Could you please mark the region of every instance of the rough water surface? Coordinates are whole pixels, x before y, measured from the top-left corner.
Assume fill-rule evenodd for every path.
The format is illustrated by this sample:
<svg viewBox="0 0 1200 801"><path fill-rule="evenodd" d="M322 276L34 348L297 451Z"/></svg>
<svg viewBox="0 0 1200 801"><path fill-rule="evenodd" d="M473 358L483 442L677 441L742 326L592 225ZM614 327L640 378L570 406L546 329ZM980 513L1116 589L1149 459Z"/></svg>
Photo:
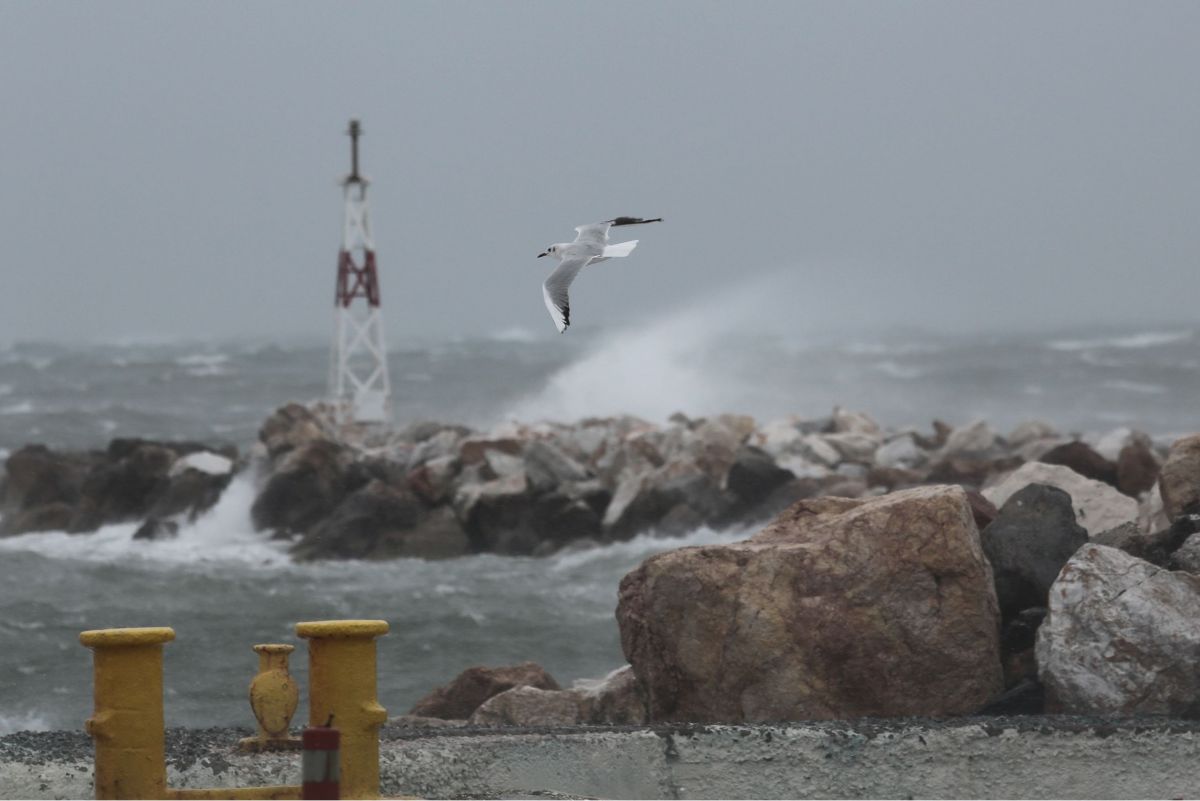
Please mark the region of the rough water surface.
<svg viewBox="0 0 1200 801"><path fill-rule="evenodd" d="M79 727L91 708L90 654L76 640L80 630L112 626L171 625L179 638L166 648L167 721L172 725L238 725L252 722L243 697L256 663L251 644L295 641L291 626L302 619L384 617L393 629L380 645L380 700L394 713L403 713L420 695L470 665L539 660L562 682L601 675L624 662L613 617L619 579L651 553L681 545L734 539L746 533L700 530L675 541L650 538L542 559L479 556L447 561L292 565L281 546L250 530L248 510L254 493L248 477L239 477L211 512L170 542L131 542L133 525L114 525L90 535L36 534L0 540L0 731ZM430 418L485 427L508 419L573 421L590 415L634 413L659 422L678 409L692 416L732 411L767 420L787 414L822 417L837 403L866 411L888 426L927 425L937 416L956 424L982 416L1001 432L1025 418L1047 419L1063 431L1098 432L1130 425L1165 439L1195 429L1194 399L1200 391L1200 334L1181 327L964 338L913 333L823 338L739 333L739 319L704 313L663 318L644 330L607 335L581 329L568 339L512 330L482 339L394 347L390 360L398 422ZM30 441L71 448L101 447L116 436L200 439L249 446L265 416L282 403L321 397L329 355L325 345L176 342L73 345L19 342L0 346L0 456ZM293 658L296 673L305 673L303 648Z"/></svg>

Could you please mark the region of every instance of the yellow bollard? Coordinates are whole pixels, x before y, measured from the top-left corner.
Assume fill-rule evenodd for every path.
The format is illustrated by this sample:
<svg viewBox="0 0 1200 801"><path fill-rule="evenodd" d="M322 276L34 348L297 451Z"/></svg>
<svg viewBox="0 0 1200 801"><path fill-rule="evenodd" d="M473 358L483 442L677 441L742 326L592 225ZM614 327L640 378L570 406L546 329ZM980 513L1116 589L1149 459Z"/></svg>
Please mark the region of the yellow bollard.
<svg viewBox="0 0 1200 801"><path fill-rule="evenodd" d="M163 693L163 644L174 639L175 633L170 627L87 630L80 635L80 642L94 653L94 713L84 726L95 743L95 794L97 799L154 799L167 797L166 780Z"/></svg>
<svg viewBox="0 0 1200 801"><path fill-rule="evenodd" d="M261 644L253 646L253 650L259 654L258 672L249 686L249 696L250 704L258 724L257 736L241 739L239 746L245 751L300 749L300 738L289 737L289 725L299 702L299 688L289 672L289 655L295 650L294 646L285 644Z"/></svg>
<svg viewBox="0 0 1200 801"><path fill-rule="evenodd" d="M301 622L295 626L297 635L309 640L309 701L311 726L324 726L332 718L332 724L341 734L340 759L341 797L349 799L371 799L379 797L379 729L387 718L386 710L377 702L376 659L376 639L389 631L387 621L378 620Z"/></svg>

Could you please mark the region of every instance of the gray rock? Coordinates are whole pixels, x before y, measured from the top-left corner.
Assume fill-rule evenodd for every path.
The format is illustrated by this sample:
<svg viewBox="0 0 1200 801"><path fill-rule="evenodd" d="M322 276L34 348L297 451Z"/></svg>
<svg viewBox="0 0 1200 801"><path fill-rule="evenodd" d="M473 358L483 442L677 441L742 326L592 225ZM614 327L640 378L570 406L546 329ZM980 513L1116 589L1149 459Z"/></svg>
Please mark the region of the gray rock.
<svg viewBox="0 0 1200 801"><path fill-rule="evenodd" d="M428 462L446 457L453 457L457 462L459 442L464 438L461 430L454 428L446 428L423 440L410 452L408 463L409 468L416 468Z"/></svg>
<svg viewBox="0 0 1200 801"><path fill-rule="evenodd" d="M470 539L473 550L516 555L530 555L537 548L538 539L532 525L532 512L536 497L530 490L525 474L522 470L490 481L461 485L455 494L454 508Z"/></svg>
<svg viewBox="0 0 1200 801"><path fill-rule="evenodd" d="M835 467L842 459L841 452L831 444L825 440L824 435L810 433L803 436L796 447L798 454L810 461L828 467Z"/></svg>
<svg viewBox="0 0 1200 801"><path fill-rule="evenodd" d="M416 703L408 714L416 716L449 719L468 719L486 700L515 687L528 686L544 690L560 690L559 684L539 664L530 661L511 666L492 668L479 666L466 669L451 682L432 691Z"/></svg>
<svg viewBox="0 0 1200 801"><path fill-rule="evenodd" d="M413 493L375 480L345 499L327 519L321 521L291 549L296 560L386 558L402 555L406 533L417 526L422 516L422 507Z"/></svg>
<svg viewBox="0 0 1200 801"><path fill-rule="evenodd" d="M1094 441L1094 448L1099 454L1110 461L1116 461L1122 449L1132 442L1135 438L1135 432L1127 427L1118 427L1107 432Z"/></svg>
<svg viewBox="0 0 1200 801"><path fill-rule="evenodd" d="M795 420L791 419L773 420L764 426L756 433L755 444L769 454L777 459L786 454L796 452L792 450L798 445L803 436Z"/></svg>
<svg viewBox="0 0 1200 801"><path fill-rule="evenodd" d="M1087 532L1076 523L1071 497L1059 488L1033 483L1012 495L1004 504L995 520L981 532L981 543L993 569L997 596L1002 614L1008 618L1027 608L1045 606L1049 590L1063 565L1088 539Z"/></svg>
<svg viewBox="0 0 1200 801"><path fill-rule="evenodd" d="M378 552L372 555L378 558L391 555L398 557L431 559L446 559L465 555L471 551L470 542L466 532L454 512L448 507L443 506L430 510L420 518L414 527L403 532L403 536L389 548L389 552Z"/></svg>
<svg viewBox="0 0 1200 801"><path fill-rule="evenodd" d="M847 432L823 435L823 441L834 448L842 459L863 464L869 464L874 461L876 451L880 444L880 440L877 436L855 432Z"/></svg>
<svg viewBox="0 0 1200 801"><path fill-rule="evenodd" d="M919 448L911 434L904 434L888 441L878 448L874 454L875 463L881 467L909 469L924 464L928 458L926 452Z"/></svg>
<svg viewBox="0 0 1200 801"><path fill-rule="evenodd" d="M1012 448L1017 448L1037 440L1050 440L1057 439L1059 435L1056 429L1047 422L1036 420L1028 420L1017 425L1009 434L1007 438L1008 445Z"/></svg>
<svg viewBox="0 0 1200 801"><path fill-rule="evenodd" d="M751 446L742 446L739 450L726 478L726 486L738 499L743 506L751 506L762 502L778 487L795 477L792 472L779 466L766 452Z"/></svg>
<svg viewBox="0 0 1200 801"><path fill-rule="evenodd" d="M307 407L297 403L290 403L276 410L264 421L259 431L259 439L265 446L272 462L278 461L281 457L294 450L301 448L319 440L327 440L333 437L332 431L325 421Z"/></svg>
<svg viewBox="0 0 1200 801"><path fill-rule="evenodd" d="M331 514L344 498L346 493L346 473L352 460L348 450L330 440L316 440L287 453L256 498L250 510L253 522L257 530L270 529L304 534L313 526Z"/></svg>
<svg viewBox="0 0 1200 801"><path fill-rule="evenodd" d="M528 478L525 468L525 462L520 456L509 454L497 449L489 449L484 451L484 462L492 473L498 478L519 474L523 474Z"/></svg>
<svg viewBox="0 0 1200 801"><path fill-rule="evenodd" d="M1147 438L1135 438L1120 451L1117 460L1117 486L1120 491L1135 498L1155 487L1161 469L1157 458Z"/></svg>
<svg viewBox="0 0 1200 801"><path fill-rule="evenodd" d="M582 482L590 477L590 471L554 444L543 440L534 440L526 445L524 453L524 465L529 481L536 490L554 490L564 484Z"/></svg>
<svg viewBox="0 0 1200 801"><path fill-rule="evenodd" d="M882 438L882 430L878 423L865 413L851 411L835 406L832 417L832 426L835 433L852 433L865 435L873 439L878 440Z"/></svg>
<svg viewBox="0 0 1200 801"><path fill-rule="evenodd" d="M1136 500L1120 493L1117 489L1101 482L1085 478L1066 467L1035 462L1024 465L1007 475L997 485L983 489L984 496L998 507L1002 507L1009 497L1029 484L1047 484L1063 490L1071 496L1077 521L1092 536L1138 518L1138 505Z"/></svg>
<svg viewBox="0 0 1200 801"><path fill-rule="evenodd" d="M1161 470L1159 484L1165 513L1168 519L1173 520L1190 508L1200 506L1200 433L1179 439L1171 446L1168 457Z"/></svg>
<svg viewBox="0 0 1200 801"><path fill-rule="evenodd" d="M1111 547L1088 543L1069 561L1050 591L1049 616L1039 629L1036 650L1039 676L1047 692L1047 711L1083 714L1195 716L1200 710L1200 634L1200 576L1164 570Z"/></svg>
<svg viewBox="0 0 1200 801"><path fill-rule="evenodd" d="M470 724L480 726L549 726L572 725L582 722L579 693L568 690L546 690L528 686L520 686L495 695L479 706L468 720Z"/></svg>
<svg viewBox="0 0 1200 801"><path fill-rule="evenodd" d="M1077 439L1056 446L1040 456L1040 462L1065 466L1082 476L1117 487L1117 465L1099 454L1087 444Z"/></svg>
<svg viewBox="0 0 1200 801"><path fill-rule="evenodd" d="M649 722L645 694L631 666L625 665L596 680L578 680L573 683L572 690L580 695L581 718L585 723L603 725L642 725Z"/></svg>
<svg viewBox="0 0 1200 801"><path fill-rule="evenodd" d="M1180 570L1195 574L1200 574L1200 534L1193 534L1170 556L1170 567L1174 570Z"/></svg>
<svg viewBox="0 0 1200 801"><path fill-rule="evenodd" d="M944 445L939 452L939 458L943 460L954 458L989 456L994 455L997 443L996 434L984 420L978 420L955 428L949 435Z"/></svg>
<svg viewBox="0 0 1200 801"><path fill-rule="evenodd" d="M410 488L429 504L436 505L448 499L452 493L454 479L458 475L461 464L455 455L447 455L427 460L409 472L407 479Z"/></svg>

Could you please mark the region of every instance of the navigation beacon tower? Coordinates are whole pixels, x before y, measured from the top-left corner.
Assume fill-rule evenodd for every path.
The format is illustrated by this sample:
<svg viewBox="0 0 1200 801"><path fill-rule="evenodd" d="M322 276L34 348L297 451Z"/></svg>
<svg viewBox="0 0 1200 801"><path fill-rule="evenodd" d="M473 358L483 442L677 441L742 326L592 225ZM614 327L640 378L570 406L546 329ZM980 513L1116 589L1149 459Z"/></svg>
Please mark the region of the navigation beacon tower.
<svg viewBox="0 0 1200 801"><path fill-rule="evenodd" d="M341 247L338 260L335 306L336 325L331 364L329 392L339 422L387 423L391 418L391 397L381 313L380 292L374 244L371 234L367 198L368 181L359 174L358 141L363 129L357 119L351 119L348 131L351 140L351 171L342 182L344 193L344 221Z"/></svg>

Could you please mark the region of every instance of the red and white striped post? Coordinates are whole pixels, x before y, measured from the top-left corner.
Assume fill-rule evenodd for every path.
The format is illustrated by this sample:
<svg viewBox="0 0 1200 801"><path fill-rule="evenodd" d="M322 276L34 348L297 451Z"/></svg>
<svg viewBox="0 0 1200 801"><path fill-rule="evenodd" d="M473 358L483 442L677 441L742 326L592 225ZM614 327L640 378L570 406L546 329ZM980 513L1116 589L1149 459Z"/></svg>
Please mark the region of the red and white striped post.
<svg viewBox="0 0 1200 801"><path fill-rule="evenodd" d="M312 726L304 729L302 733L302 799L340 799L339 754L340 735L337 729L327 726Z"/></svg>

